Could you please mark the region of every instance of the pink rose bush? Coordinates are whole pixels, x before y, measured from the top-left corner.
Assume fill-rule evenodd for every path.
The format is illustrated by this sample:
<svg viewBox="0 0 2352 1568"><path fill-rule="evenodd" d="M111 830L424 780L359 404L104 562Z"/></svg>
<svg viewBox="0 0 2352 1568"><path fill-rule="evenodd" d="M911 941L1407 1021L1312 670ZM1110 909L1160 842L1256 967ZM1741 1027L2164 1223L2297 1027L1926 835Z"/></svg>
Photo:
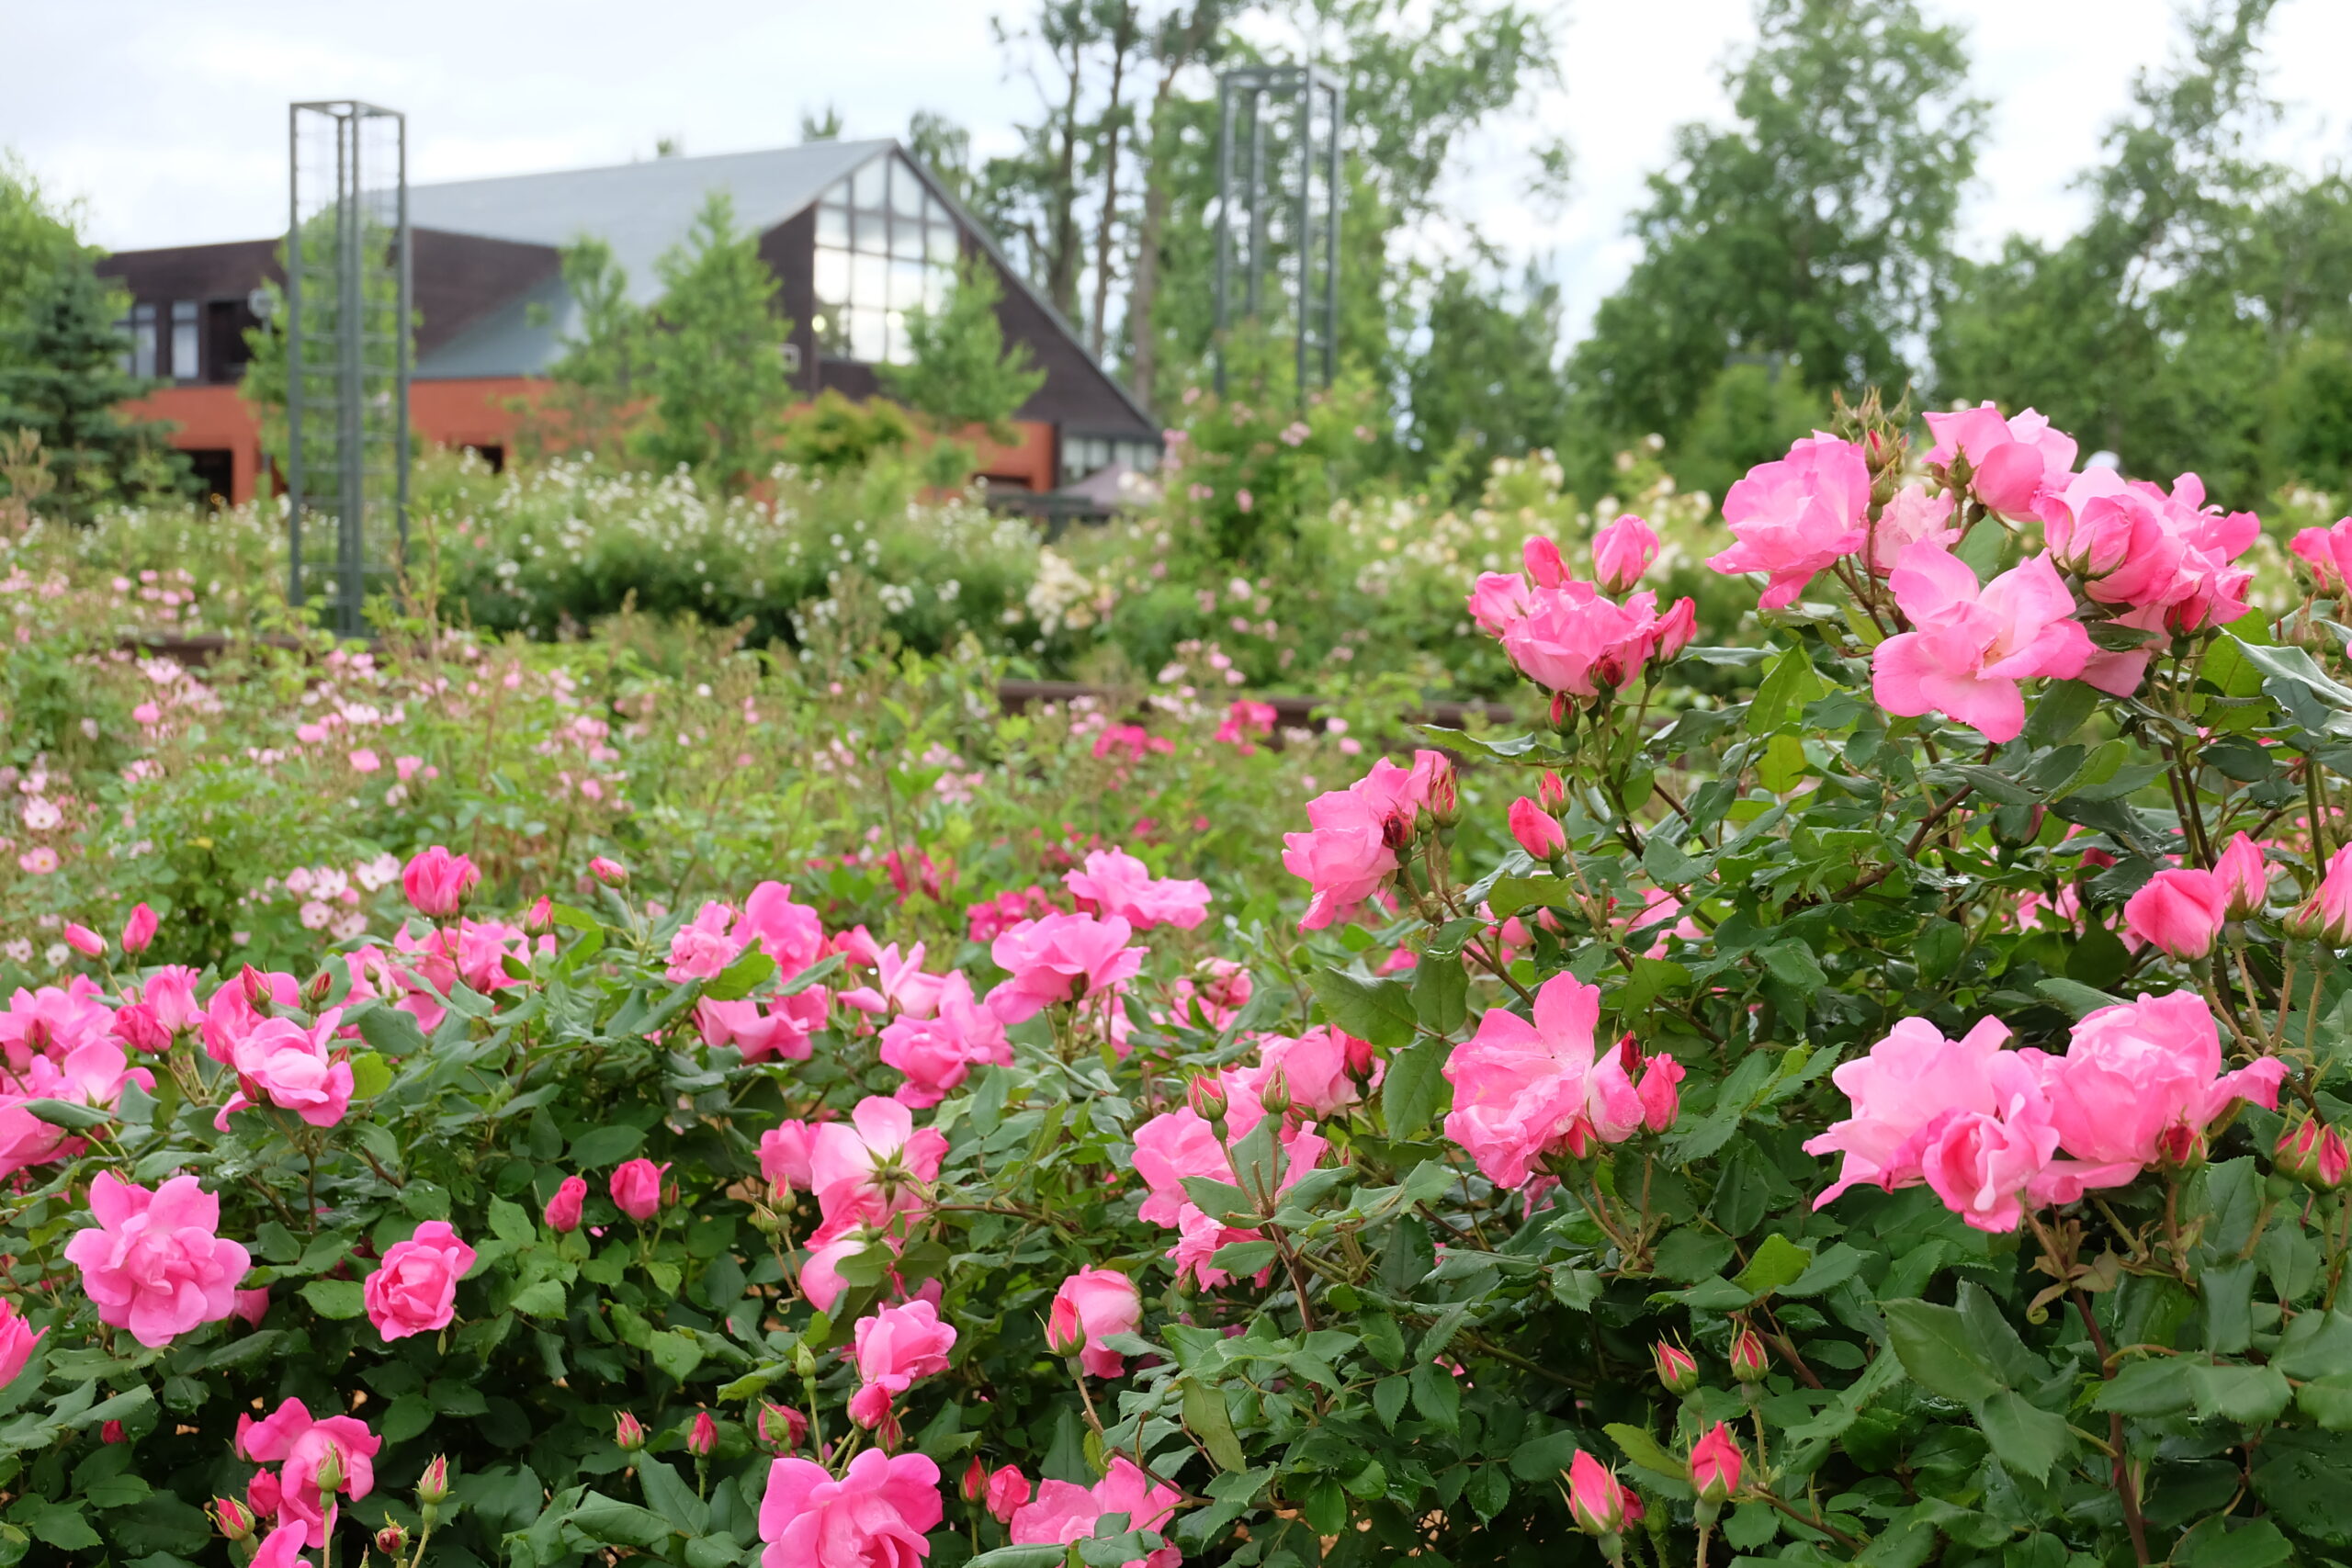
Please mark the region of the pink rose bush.
<svg viewBox="0 0 2352 1568"><path fill-rule="evenodd" d="M1511 513L1519 566L1455 585L1517 704L1271 735L1233 656L1196 644L1133 715L1073 702L998 728L922 671L809 645L697 696L738 729L786 714L839 746L793 784L824 855L714 832L680 850L659 810L590 818L577 767L598 748L717 785L741 769L616 675L570 693L578 850L554 857L453 812L467 853L303 847L318 865L370 868L373 925L302 948L244 943L135 855L45 875L40 977L0 1008L0 1366L14 1477L6 1522L47 1551L125 1561L665 1559L876 1568L949 1562L2325 1562L2343 1546L2352 1197L2343 1039L2352 892L2334 537L2304 540L2291 603L2240 513L2186 475L2159 487L2097 468L2038 415L1965 408L1914 430L1868 398L1734 487L1701 550L1689 507L1583 525L1565 508ZM470 738L394 739L318 701L300 721L341 791L361 749L420 791ZM1237 577L1201 613L1261 620L1261 584ZM1707 622L1663 584L1713 558ZM446 696L503 676L451 654Z"/></svg>

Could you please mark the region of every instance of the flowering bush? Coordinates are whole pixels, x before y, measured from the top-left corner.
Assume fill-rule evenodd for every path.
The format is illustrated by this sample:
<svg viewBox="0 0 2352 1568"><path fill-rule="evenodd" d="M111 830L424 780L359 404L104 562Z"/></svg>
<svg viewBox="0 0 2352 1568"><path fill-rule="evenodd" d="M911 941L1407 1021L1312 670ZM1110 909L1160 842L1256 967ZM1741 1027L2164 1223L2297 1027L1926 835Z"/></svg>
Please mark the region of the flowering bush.
<svg viewBox="0 0 2352 1568"><path fill-rule="evenodd" d="M2282 616L2247 609L2253 519L2092 469L2035 420L1958 416L1923 457L1870 409L1743 481L1713 564L1772 599L1766 648L1699 645L1690 600L1657 594L1645 524L1463 582L1466 615L1544 696L1548 723L1509 739L1457 733L1307 801L1279 850L1303 908L1106 841L985 886L946 931L908 899L878 933L784 871L664 911L621 853L503 915L469 855L427 844L401 863L402 912L277 968L156 964L153 921L63 927L72 974L17 992L0 1020L0 1135L12 1191L0 1224L0 1429L8 1550L166 1561L375 1550L397 1562L761 1562L767 1568L1445 1562L2288 1562L2352 1549L2352 1314L2340 1307L2352 1160L2338 1129L2352 883L2338 766L2352 709L2337 615L2352 521L2298 541L2310 592ZM1106 718L1091 765L1152 765ZM890 852L901 886L945 885L928 852Z"/></svg>

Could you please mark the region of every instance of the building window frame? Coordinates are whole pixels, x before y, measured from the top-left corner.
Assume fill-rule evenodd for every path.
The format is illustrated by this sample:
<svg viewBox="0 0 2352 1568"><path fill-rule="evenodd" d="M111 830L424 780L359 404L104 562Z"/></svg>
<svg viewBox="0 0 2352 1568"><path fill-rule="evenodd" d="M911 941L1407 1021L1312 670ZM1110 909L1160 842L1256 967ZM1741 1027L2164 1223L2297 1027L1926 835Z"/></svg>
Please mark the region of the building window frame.
<svg viewBox="0 0 2352 1568"><path fill-rule="evenodd" d="M910 356L904 320L913 308L935 312L943 307L963 249L962 230L955 216L906 159L885 152L843 177L819 197L812 257L813 334L820 353L828 357L873 364L905 364Z"/></svg>

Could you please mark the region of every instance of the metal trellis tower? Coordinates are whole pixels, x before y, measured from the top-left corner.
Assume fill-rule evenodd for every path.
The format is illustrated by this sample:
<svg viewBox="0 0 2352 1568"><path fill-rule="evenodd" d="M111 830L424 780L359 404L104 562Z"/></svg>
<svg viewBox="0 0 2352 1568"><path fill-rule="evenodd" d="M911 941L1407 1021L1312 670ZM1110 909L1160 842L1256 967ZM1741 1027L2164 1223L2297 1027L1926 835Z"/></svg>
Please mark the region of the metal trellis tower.
<svg viewBox="0 0 2352 1568"><path fill-rule="evenodd" d="M409 489L412 280L404 115L352 100L297 103L289 107L289 226L286 243L288 472L290 601L297 605L322 594L339 635L363 635L366 597L391 588L406 551Z"/></svg>
<svg viewBox="0 0 2352 1568"><path fill-rule="evenodd" d="M1295 332L1297 389L1304 399L1313 373L1328 387L1336 374L1343 89L1337 78L1312 66L1249 66L1224 72L1219 79L1218 200L1215 277L1216 383L1220 394L1226 389L1228 332L1237 323L1235 271L1240 265L1239 320L1265 321L1267 278L1280 290L1275 326L1285 305ZM1296 107L1286 127L1277 107L1287 102Z"/></svg>

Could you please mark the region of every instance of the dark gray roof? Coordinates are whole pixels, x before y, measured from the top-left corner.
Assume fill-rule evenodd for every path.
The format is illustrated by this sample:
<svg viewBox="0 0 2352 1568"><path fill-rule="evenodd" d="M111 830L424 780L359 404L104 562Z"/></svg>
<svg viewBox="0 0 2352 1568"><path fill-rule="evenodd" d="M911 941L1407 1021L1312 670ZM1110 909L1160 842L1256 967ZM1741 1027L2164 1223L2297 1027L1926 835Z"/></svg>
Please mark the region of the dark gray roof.
<svg viewBox="0 0 2352 1568"><path fill-rule="evenodd" d="M560 247L590 234L605 242L628 276L629 297L649 305L662 293L654 263L686 236L710 191L724 187L733 197L738 223L749 232L765 232L808 207L833 184L896 144L887 140L822 141L765 152L660 159L623 165L412 186L408 195L412 226ZM419 361L417 374L429 378L524 374L542 369L559 355L574 310L560 283L503 306ZM548 324L535 327L526 317L528 304L547 306Z"/></svg>

